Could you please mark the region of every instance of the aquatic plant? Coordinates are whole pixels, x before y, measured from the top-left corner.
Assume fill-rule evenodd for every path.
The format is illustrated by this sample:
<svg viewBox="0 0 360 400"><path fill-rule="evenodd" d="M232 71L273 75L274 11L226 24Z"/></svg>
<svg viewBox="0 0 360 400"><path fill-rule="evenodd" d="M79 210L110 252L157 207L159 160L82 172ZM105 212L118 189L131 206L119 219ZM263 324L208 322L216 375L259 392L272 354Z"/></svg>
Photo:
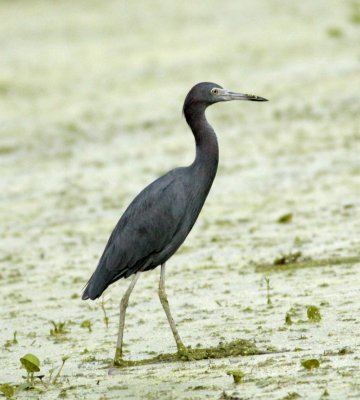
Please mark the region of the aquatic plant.
<svg viewBox="0 0 360 400"><path fill-rule="evenodd" d="M50 321L53 326L53 329L50 329L50 336L54 336L63 335L67 333L69 333L68 332L65 327L66 323L64 322L60 322L56 323L55 321Z"/></svg>
<svg viewBox="0 0 360 400"><path fill-rule="evenodd" d="M319 308L313 305L309 305L308 307L307 305L307 316L309 321L314 322L318 322L321 320L321 316Z"/></svg>
<svg viewBox="0 0 360 400"><path fill-rule="evenodd" d="M303 254L299 251L293 253L291 252L287 254L282 254L284 255L279 256L274 260L273 265L277 266L282 265L286 265L295 263L299 260L302 255Z"/></svg>
<svg viewBox="0 0 360 400"><path fill-rule="evenodd" d="M231 371L227 371L227 375L232 376L235 384L237 384L241 383L243 378L246 375L240 370L229 370Z"/></svg>
<svg viewBox="0 0 360 400"><path fill-rule="evenodd" d="M285 224L290 223L293 219L293 214L291 213L287 213L283 215L278 218L277 222L280 224Z"/></svg>
<svg viewBox="0 0 360 400"><path fill-rule="evenodd" d="M66 361L69 359L69 356L66 356L62 357L62 363L55 377L52 382L53 386L54 385L56 384L58 379L59 379L61 373Z"/></svg>
<svg viewBox="0 0 360 400"><path fill-rule="evenodd" d="M22 366L27 372L27 383L28 383L32 386L33 386L34 380L34 373L40 371L40 361L35 355L28 353L30 354L27 354L21 358L20 359Z"/></svg>
<svg viewBox="0 0 360 400"><path fill-rule="evenodd" d="M13 334L13 338L8 340L6 340L5 345L4 344L5 349L9 349L9 347L10 347L17 344L18 343L17 336L17 331L14 331Z"/></svg>
<svg viewBox="0 0 360 400"><path fill-rule="evenodd" d="M15 392L15 388L12 386L6 383L7 384L1 384L0 387L0 392L2 392L6 398L6 399L10 399L14 396Z"/></svg>
<svg viewBox="0 0 360 400"><path fill-rule="evenodd" d="M103 319L106 327L106 329L108 329L109 321L109 319L106 312L105 305L105 301L103 296L102 299L102 300L100 304L102 311L104 315Z"/></svg>
<svg viewBox="0 0 360 400"><path fill-rule="evenodd" d="M315 359L306 359L301 361L301 365L306 369L311 370L315 368L319 368L320 364L319 360Z"/></svg>
<svg viewBox="0 0 360 400"><path fill-rule="evenodd" d="M285 324L290 326L291 324L292 326L293 321L292 323L291 315L288 311L285 316Z"/></svg>
<svg viewBox="0 0 360 400"><path fill-rule="evenodd" d="M265 277L264 279L266 284L267 296L267 304L268 306L272 306L272 304L270 292L270 279L269 277Z"/></svg>
<svg viewBox="0 0 360 400"><path fill-rule="evenodd" d="M92 325L90 320L84 320L80 325L80 327L87 329L88 329L89 332L92 332Z"/></svg>

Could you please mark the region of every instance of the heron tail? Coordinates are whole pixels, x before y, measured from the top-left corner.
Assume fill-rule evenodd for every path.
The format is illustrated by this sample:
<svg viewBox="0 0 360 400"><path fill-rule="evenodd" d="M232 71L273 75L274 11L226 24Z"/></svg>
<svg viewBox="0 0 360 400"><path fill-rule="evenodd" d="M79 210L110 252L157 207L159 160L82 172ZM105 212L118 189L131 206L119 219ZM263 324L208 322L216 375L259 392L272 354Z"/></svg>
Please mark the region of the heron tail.
<svg viewBox="0 0 360 400"><path fill-rule="evenodd" d="M102 277L97 274L94 273L91 277L90 279L87 283L82 295L82 300L86 300L89 299L94 300L100 297L104 291L108 286L108 284Z"/></svg>

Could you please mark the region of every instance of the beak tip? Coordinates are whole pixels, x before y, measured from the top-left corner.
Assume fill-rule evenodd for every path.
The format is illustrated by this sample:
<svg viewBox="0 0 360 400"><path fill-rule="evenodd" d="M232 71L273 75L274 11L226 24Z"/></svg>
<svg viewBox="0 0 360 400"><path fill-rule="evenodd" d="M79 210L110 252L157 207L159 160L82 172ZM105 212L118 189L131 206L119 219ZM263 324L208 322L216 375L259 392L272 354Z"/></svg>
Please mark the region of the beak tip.
<svg viewBox="0 0 360 400"><path fill-rule="evenodd" d="M257 101L266 102L270 100L267 99L259 96L255 99L253 100Z"/></svg>
<svg viewBox="0 0 360 400"><path fill-rule="evenodd" d="M247 96L247 100L259 102L264 102L269 101L269 100L263 97L255 95L245 95Z"/></svg>

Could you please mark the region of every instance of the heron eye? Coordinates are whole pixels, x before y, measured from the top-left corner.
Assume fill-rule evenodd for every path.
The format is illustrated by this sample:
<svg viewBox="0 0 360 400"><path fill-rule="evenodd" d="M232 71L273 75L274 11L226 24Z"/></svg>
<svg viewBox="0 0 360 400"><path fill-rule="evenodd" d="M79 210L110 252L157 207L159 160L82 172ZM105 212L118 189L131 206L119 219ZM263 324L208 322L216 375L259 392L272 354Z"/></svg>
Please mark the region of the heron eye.
<svg viewBox="0 0 360 400"><path fill-rule="evenodd" d="M219 94L218 93L218 89L215 88L211 90L211 93L215 95Z"/></svg>

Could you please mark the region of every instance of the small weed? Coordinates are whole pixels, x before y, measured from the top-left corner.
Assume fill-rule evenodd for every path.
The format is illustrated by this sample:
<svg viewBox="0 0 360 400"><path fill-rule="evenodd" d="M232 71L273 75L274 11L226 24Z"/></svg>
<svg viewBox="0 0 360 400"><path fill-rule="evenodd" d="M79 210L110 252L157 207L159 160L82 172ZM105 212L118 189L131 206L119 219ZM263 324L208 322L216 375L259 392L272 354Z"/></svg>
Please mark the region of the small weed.
<svg viewBox="0 0 360 400"><path fill-rule="evenodd" d="M96 359L95 355L89 355L89 356L83 359L82 361L87 363L91 363L96 361Z"/></svg>
<svg viewBox="0 0 360 400"><path fill-rule="evenodd" d="M92 325L90 320L85 320L81 323L80 327L87 329L88 329L89 332L92 332Z"/></svg>
<svg viewBox="0 0 360 400"><path fill-rule="evenodd" d="M285 214L279 217L277 221L280 224L286 224L292 222L293 218L293 214L292 213L289 213Z"/></svg>
<svg viewBox="0 0 360 400"><path fill-rule="evenodd" d="M17 332L15 330L13 334L13 339L10 339L6 341L4 345L5 349L9 349L12 346L18 344L17 336Z"/></svg>
<svg viewBox="0 0 360 400"><path fill-rule="evenodd" d="M20 359L22 366L27 372L27 379L26 377L27 383L31 386L33 386L34 380L34 373L40 371L40 361L35 355L31 354L27 354L21 358Z"/></svg>
<svg viewBox="0 0 360 400"><path fill-rule="evenodd" d="M317 368L319 368L320 364L319 360L315 359L306 359L308 360L303 360L301 361L301 365L306 369L311 370Z"/></svg>
<svg viewBox="0 0 360 400"><path fill-rule="evenodd" d="M290 326L294 323L292 321L291 314L287 312L285 318L285 324L289 326Z"/></svg>
<svg viewBox="0 0 360 400"><path fill-rule="evenodd" d="M104 315L103 319L106 327L106 329L108 329L109 321L109 319L106 312L105 305L104 297L102 297L101 306L102 311Z"/></svg>
<svg viewBox="0 0 360 400"><path fill-rule="evenodd" d="M223 400L240 400L240 396L239 398L236 394L231 394L224 391L223 390L221 397L218 399Z"/></svg>
<svg viewBox="0 0 360 400"><path fill-rule="evenodd" d="M282 255L276 258L274 262L270 263L255 264L256 266L256 272L264 273L274 271L286 271L293 270L301 268L311 268L327 266L332 266L348 264L352 264L360 262L360 256L347 257L331 258L314 260L309 257L302 256L300 252L292 253L286 255Z"/></svg>
<svg viewBox="0 0 360 400"><path fill-rule="evenodd" d="M56 323L55 321L50 321L53 326L53 329L50 329L50 336L56 337L60 335L64 335L69 332L68 331L65 327L66 323L64 322L60 322Z"/></svg>
<svg viewBox="0 0 360 400"><path fill-rule="evenodd" d="M240 370L229 370L231 371L227 371L227 375L232 376L235 384L237 384L241 383L243 378L246 375Z"/></svg>
<svg viewBox="0 0 360 400"><path fill-rule="evenodd" d="M340 355L353 354L354 352L353 350L347 347L343 347L343 348L339 350L338 354Z"/></svg>
<svg viewBox="0 0 360 400"><path fill-rule="evenodd" d="M34 376L34 373L40 371L40 361L35 355L31 354L27 354L20 359L22 367L27 371L26 383L24 387L24 385L19 386L19 388L30 388L34 387L34 379L36 378L40 379L44 386L47 388L51 385L49 384L55 385L59 378L65 363L69 357L65 355L62 359L62 364L59 369L54 379L52 379L53 373L55 372L55 368L50 369L49 373L49 377L47 381L43 381L44 375Z"/></svg>
<svg viewBox="0 0 360 400"><path fill-rule="evenodd" d="M268 306L272 306L272 304L270 292L271 289L270 284L270 279L269 277L265 277L264 279L266 284L267 296L267 304Z"/></svg>
<svg viewBox="0 0 360 400"><path fill-rule="evenodd" d="M284 398L283 396L283 400L293 400L301 398L301 396L296 392L289 392Z"/></svg>
<svg viewBox="0 0 360 400"><path fill-rule="evenodd" d="M286 265L295 263L301 258L302 254L299 250L298 252L291 253L282 255L276 258L273 263L275 265Z"/></svg>
<svg viewBox="0 0 360 400"><path fill-rule="evenodd" d="M15 388L12 386L8 384L1 384L0 387L0 392L2 392L6 398L6 399L10 399L14 396L15 392Z"/></svg>
<svg viewBox="0 0 360 400"><path fill-rule="evenodd" d="M321 316L319 308L313 305L309 305L308 307L307 305L307 316L309 321L314 322L318 322L321 320Z"/></svg>
<svg viewBox="0 0 360 400"><path fill-rule="evenodd" d="M69 356L64 356L62 359L62 363L53 381L52 382L53 386L54 385L56 384L58 379L59 379L61 373L66 361L69 359Z"/></svg>
<svg viewBox="0 0 360 400"><path fill-rule="evenodd" d="M353 354L354 352L351 348L347 347L344 347L337 351L328 350L330 351L324 351L324 355L327 356L336 356L340 355L340 356L349 354Z"/></svg>

